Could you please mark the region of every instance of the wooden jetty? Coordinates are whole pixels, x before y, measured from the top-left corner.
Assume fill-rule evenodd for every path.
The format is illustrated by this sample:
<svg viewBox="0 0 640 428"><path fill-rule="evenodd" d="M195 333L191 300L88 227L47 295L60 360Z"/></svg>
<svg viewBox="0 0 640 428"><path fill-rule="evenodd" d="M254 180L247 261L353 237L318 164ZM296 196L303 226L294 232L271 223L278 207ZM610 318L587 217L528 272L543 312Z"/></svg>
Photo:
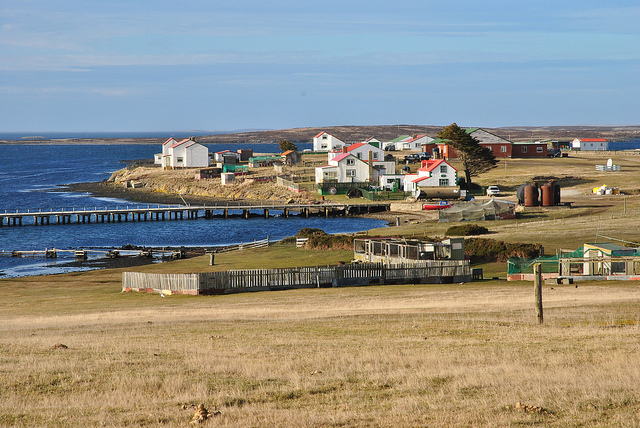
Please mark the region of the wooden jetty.
<svg viewBox="0 0 640 428"><path fill-rule="evenodd" d="M103 207L62 209L15 211L0 212L0 227L10 226L37 225L103 223L120 222L177 220L196 219L200 217L208 218L240 216L247 219L253 216L268 218L278 211L282 217L289 217L293 212L305 217L314 216L344 216L389 210L390 205L386 203L358 204L336 203L312 204L261 204L257 205L245 204L236 205L225 203L226 204L193 206L192 205L120 206L113 208Z"/></svg>

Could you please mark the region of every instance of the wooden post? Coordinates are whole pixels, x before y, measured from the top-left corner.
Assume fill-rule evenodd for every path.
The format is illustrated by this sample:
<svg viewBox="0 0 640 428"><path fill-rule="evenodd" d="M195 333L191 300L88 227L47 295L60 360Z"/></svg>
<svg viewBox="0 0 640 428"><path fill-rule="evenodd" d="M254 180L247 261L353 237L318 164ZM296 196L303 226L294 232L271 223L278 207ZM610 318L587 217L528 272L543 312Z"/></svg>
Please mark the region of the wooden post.
<svg viewBox="0 0 640 428"><path fill-rule="evenodd" d="M543 324L543 315L542 292L542 282L541 263L536 263L533 265L534 283L534 290L535 302L537 318L539 324Z"/></svg>

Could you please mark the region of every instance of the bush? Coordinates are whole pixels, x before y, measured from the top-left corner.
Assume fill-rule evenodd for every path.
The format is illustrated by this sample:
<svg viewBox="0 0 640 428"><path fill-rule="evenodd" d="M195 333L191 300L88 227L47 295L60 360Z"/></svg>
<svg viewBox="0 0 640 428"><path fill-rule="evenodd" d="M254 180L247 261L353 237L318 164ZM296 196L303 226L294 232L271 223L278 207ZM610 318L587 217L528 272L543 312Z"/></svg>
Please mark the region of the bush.
<svg viewBox="0 0 640 428"><path fill-rule="evenodd" d="M320 229L314 228L302 228L295 236L295 237L302 238L314 236L322 236L327 235L327 233Z"/></svg>
<svg viewBox="0 0 640 428"><path fill-rule="evenodd" d="M491 239L481 238L470 238L465 240L465 256L470 258L472 262L484 261L488 262L495 261L505 262L510 257L516 257L532 259L543 255L544 251L541 244L513 243L508 243Z"/></svg>
<svg viewBox="0 0 640 428"><path fill-rule="evenodd" d="M325 233L324 235L314 235L310 236L306 244L306 248L321 250L352 250L354 237L350 235L330 235Z"/></svg>
<svg viewBox="0 0 640 428"><path fill-rule="evenodd" d="M447 229L446 234L456 236L465 236L480 235L489 233L488 229L482 226L475 224L467 224L465 225L453 226Z"/></svg>

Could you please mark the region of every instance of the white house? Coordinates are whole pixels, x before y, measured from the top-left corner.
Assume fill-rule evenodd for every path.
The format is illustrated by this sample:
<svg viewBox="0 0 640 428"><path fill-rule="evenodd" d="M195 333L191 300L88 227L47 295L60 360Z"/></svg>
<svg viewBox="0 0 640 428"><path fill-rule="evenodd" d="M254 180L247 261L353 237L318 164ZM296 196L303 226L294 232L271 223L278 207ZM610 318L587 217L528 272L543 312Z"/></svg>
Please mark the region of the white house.
<svg viewBox="0 0 640 428"><path fill-rule="evenodd" d="M162 152L154 155L154 164L160 165L164 165L163 162L163 157L169 154L169 149L170 147L179 142L174 138L173 137L168 139L162 144Z"/></svg>
<svg viewBox="0 0 640 428"><path fill-rule="evenodd" d="M453 168L446 160L440 159L435 160L428 160L422 161L422 166L417 170L417 174L408 174L404 176L403 185L405 192L413 192L415 195L420 189L420 187L447 186L456 186L457 174L457 169Z"/></svg>
<svg viewBox="0 0 640 428"><path fill-rule="evenodd" d="M382 161L384 158L384 151L380 148L370 144L366 143L358 143L342 147L341 151L333 151L328 153L328 159L330 160L341 154L346 153L350 153L357 157L358 159L367 160L369 159L369 152L371 152L371 155L374 162Z"/></svg>
<svg viewBox="0 0 640 428"><path fill-rule="evenodd" d="M604 151L609 150L609 144L607 140L603 138L575 138L571 143L571 148L575 150L586 151L598 151L596 150Z"/></svg>
<svg viewBox="0 0 640 428"><path fill-rule="evenodd" d="M367 162L358 158L351 153L342 153L330 160L329 165L316 167L316 183L333 182L341 183L360 182L378 182L380 175L384 173L384 167L374 164L371 168Z"/></svg>
<svg viewBox="0 0 640 428"><path fill-rule="evenodd" d="M403 140L395 143L395 150L422 150L422 145L427 144L434 140L434 139L425 135L417 135Z"/></svg>
<svg viewBox="0 0 640 428"><path fill-rule="evenodd" d="M200 167L209 167L209 155L207 147L190 139L186 139L169 145L167 143L174 139L170 139L163 146L163 154L166 146L166 154L163 155L162 160L162 164L163 168L177 168Z"/></svg>
<svg viewBox="0 0 640 428"><path fill-rule="evenodd" d="M316 152L329 152L335 150L341 150L342 147L346 145L343 141L325 132L321 132L315 136L313 140L313 150Z"/></svg>

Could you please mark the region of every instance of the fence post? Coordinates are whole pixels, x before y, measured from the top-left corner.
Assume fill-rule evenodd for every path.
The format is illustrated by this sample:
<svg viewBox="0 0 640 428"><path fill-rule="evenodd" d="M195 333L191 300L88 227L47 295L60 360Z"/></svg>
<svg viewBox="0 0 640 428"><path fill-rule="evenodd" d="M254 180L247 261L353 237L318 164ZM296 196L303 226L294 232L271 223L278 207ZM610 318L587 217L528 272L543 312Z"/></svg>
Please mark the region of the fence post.
<svg viewBox="0 0 640 428"><path fill-rule="evenodd" d="M534 290L535 302L537 318L539 324L543 324L543 315L542 292L542 284L541 263L533 263L534 285Z"/></svg>

